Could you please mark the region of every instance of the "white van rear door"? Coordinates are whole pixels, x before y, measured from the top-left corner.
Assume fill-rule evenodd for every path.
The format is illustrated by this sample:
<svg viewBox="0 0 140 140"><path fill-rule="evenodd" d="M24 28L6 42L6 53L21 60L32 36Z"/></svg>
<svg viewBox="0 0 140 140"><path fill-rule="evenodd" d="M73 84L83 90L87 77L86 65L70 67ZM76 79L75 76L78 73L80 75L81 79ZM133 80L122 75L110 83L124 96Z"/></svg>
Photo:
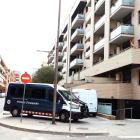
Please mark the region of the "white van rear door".
<svg viewBox="0 0 140 140"><path fill-rule="evenodd" d="M88 103L89 112L97 112L97 99L96 92L91 90L88 91L88 95L89 105Z"/></svg>
<svg viewBox="0 0 140 140"><path fill-rule="evenodd" d="M80 90L79 93L79 99L84 102L87 103L88 103L88 91L86 90Z"/></svg>

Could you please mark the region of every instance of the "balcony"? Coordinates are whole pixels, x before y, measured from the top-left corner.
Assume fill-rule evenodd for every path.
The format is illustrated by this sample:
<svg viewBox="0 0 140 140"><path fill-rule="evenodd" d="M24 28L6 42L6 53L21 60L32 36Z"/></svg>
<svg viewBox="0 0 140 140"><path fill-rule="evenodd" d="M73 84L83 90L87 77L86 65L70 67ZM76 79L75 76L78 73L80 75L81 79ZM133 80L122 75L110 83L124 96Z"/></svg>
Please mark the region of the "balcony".
<svg viewBox="0 0 140 140"><path fill-rule="evenodd" d="M125 17L134 10L134 0L119 0L114 4L115 5L111 7L110 14L111 14L110 19L113 20L117 21L118 19L118 21L124 18Z"/></svg>
<svg viewBox="0 0 140 140"><path fill-rule="evenodd" d="M48 65L54 67L54 65L55 64L51 63Z"/></svg>
<svg viewBox="0 0 140 140"><path fill-rule="evenodd" d="M86 17L86 24L91 24L91 10Z"/></svg>
<svg viewBox="0 0 140 140"><path fill-rule="evenodd" d="M84 35L84 29L76 29L74 33L72 34L71 38L71 42L78 42Z"/></svg>
<svg viewBox="0 0 140 140"><path fill-rule="evenodd" d="M85 51L85 59L86 59L90 58L90 50L89 49L86 53Z"/></svg>
<svg viewBox="0 0 140 140"><path fill-rule="evenodd" d="M62 70L63 75L66 71L66 67L62 69Z"/></svg>
<svg viewBox="0 0 140 140"><path fill-rule="evenodd" d="M75 56L84 50L84 45L82 44L76 44L71 50L71 55L74 56Z"/></svg>
<svg viewBox="0 0 140 140"><path fill-rule="evenodd" d="M81 14L77 14L77 15L73 21L72 24L72 29L77 29L84 21L85 16Z"/></svg>
<svg viewBox="0 0 140 140"><path fill-rule="evenodd" d="M64 44L66 45L64 45L62 50L63 52L66 51L67 45L67 43Z"/></svg>
<svg viewBox="0 0 140 140"><path fill-rule="evenodd" d="M85 37L85 41L90 41L91 34L91 30L89 30L86 35Z"/></svg>
<svg viewBox="0 0 140 140"><path fill-rule="evenodd" d="M73 60L70 64L70 69L75 69L81 66L83 66L83 59L77 59Z"/></svg>
<svg viewBox="0 0 140 140"><path fill-rule="evenodd" d="M63 75L60 71L59 73L62 78Z"/></svg>
<svg viewBox="0 0 140 140"><path fill-rule="evenodd" d="M129 41L129 36L131 39L134 38L134 27L133 26L125 25L120 25L120 26L115 29L115 30L110 33L110 44L118 45L121 44L126 43L124 42Z"/></svg>
<svg viewBox="0 0 140 140"><path fill-rule="evenodd" d="M87 0L87 6L90 7L91 7L91 0Z"/></svg>
<svg viewBox="0 0 140 140"><path fill-rule="evenodd" d="M103 49L104 43L104 38L102 39L94 45L94 52L101 49L102 47Z"/></svg>
<svg viewBox="0 0 140 140"><path fill-rule="evenodd" d="M95 8L95 15L101 16L102 15L105 13L105 0L100 0L96 3Z"/></svg>
<svg viewBox="0 0 140 140"><path fill-rule="evenodd" d="M53 52L53 55L55 55L55 49Z"/></svg>
<svg viewBox="0 0 140 140"><path fill-rule="evenodd" d="M64 36L63 39L64 41L68 41L67 40L68 31L67 31Z"/></svg>
<svg viewBox="0 0 140 140"><path fill-rule="evenodd" d="M65 55L64 54L63 52L59 52L58 55L58 59L63 59L61 58Z"/></svg>
<svg viewBox="0 0 140 140"><path fill-rule="evenodd" d="M95 29L94 33L98 35L104 34L104 30L105 22L105 15L104 15L96 22L95 27Z"/></svg>
<svg viewBox="0 0 140 140"><path fill-rule="evenodd" d="M64 68L63 67L63 63L62 62L58 62L58 69Z"/></svg>
<svg viewBox="0 0 140 140"><path fill-rule="evenodd" d="M65 55L62 60L62 62L66 62L67 58L67 55Z"/></svg>
<svg viewBox="0 0 140 140"><path fill-rule="evenodd" d="M49 58L49 62L51 62L53 60L54 56L51 55Z"/></svg>
<svg viewBox="0 0 140 140"><path fill-rule="evenodd" d="M59 50L62 50L64 45L64 42L59 42Z"/></svg>

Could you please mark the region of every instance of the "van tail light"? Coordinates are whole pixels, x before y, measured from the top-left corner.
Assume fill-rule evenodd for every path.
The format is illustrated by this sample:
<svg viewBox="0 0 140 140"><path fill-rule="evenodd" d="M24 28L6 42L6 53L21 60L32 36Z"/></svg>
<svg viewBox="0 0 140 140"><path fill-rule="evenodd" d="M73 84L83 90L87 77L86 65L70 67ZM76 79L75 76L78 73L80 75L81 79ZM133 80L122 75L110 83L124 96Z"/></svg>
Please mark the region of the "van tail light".
<svg viewBox="0 0 140 140"><path fill-rule="evenodd" d="M97 109L98 107L98 101L97 103Z"/></svg>

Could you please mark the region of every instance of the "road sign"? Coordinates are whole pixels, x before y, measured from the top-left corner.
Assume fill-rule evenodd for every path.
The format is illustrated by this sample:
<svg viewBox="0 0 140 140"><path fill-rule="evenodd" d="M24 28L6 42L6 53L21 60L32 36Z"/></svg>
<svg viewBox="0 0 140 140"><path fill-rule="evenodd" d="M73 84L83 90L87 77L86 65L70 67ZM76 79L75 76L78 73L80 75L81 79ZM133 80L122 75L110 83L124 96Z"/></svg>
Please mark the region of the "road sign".
<svg viewBox="0 0 140 140"><path fill-rule="evenodd" d="M26 84L27 82L28 84L31 80L31 76L28 74L26 73L21 76L21 81Z"/></svg>

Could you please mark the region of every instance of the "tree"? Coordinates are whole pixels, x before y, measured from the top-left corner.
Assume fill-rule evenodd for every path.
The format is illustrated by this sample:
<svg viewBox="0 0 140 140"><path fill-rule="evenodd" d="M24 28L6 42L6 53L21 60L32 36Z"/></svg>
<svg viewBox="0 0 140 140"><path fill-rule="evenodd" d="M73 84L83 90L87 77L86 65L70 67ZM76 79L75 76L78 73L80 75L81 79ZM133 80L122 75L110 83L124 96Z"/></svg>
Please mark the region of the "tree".
<svg viewBox="0 0 140 140"><path fill-rule="evenodd" d="M31 84L32 83L46 83L53 84L54 82L55 73L55 69L52 67L47 66L43 66L43 67L37 70L32 76ZM58 77L58 83L61 79L59 72L58 71L58 75L57 79Z"/></svg>

